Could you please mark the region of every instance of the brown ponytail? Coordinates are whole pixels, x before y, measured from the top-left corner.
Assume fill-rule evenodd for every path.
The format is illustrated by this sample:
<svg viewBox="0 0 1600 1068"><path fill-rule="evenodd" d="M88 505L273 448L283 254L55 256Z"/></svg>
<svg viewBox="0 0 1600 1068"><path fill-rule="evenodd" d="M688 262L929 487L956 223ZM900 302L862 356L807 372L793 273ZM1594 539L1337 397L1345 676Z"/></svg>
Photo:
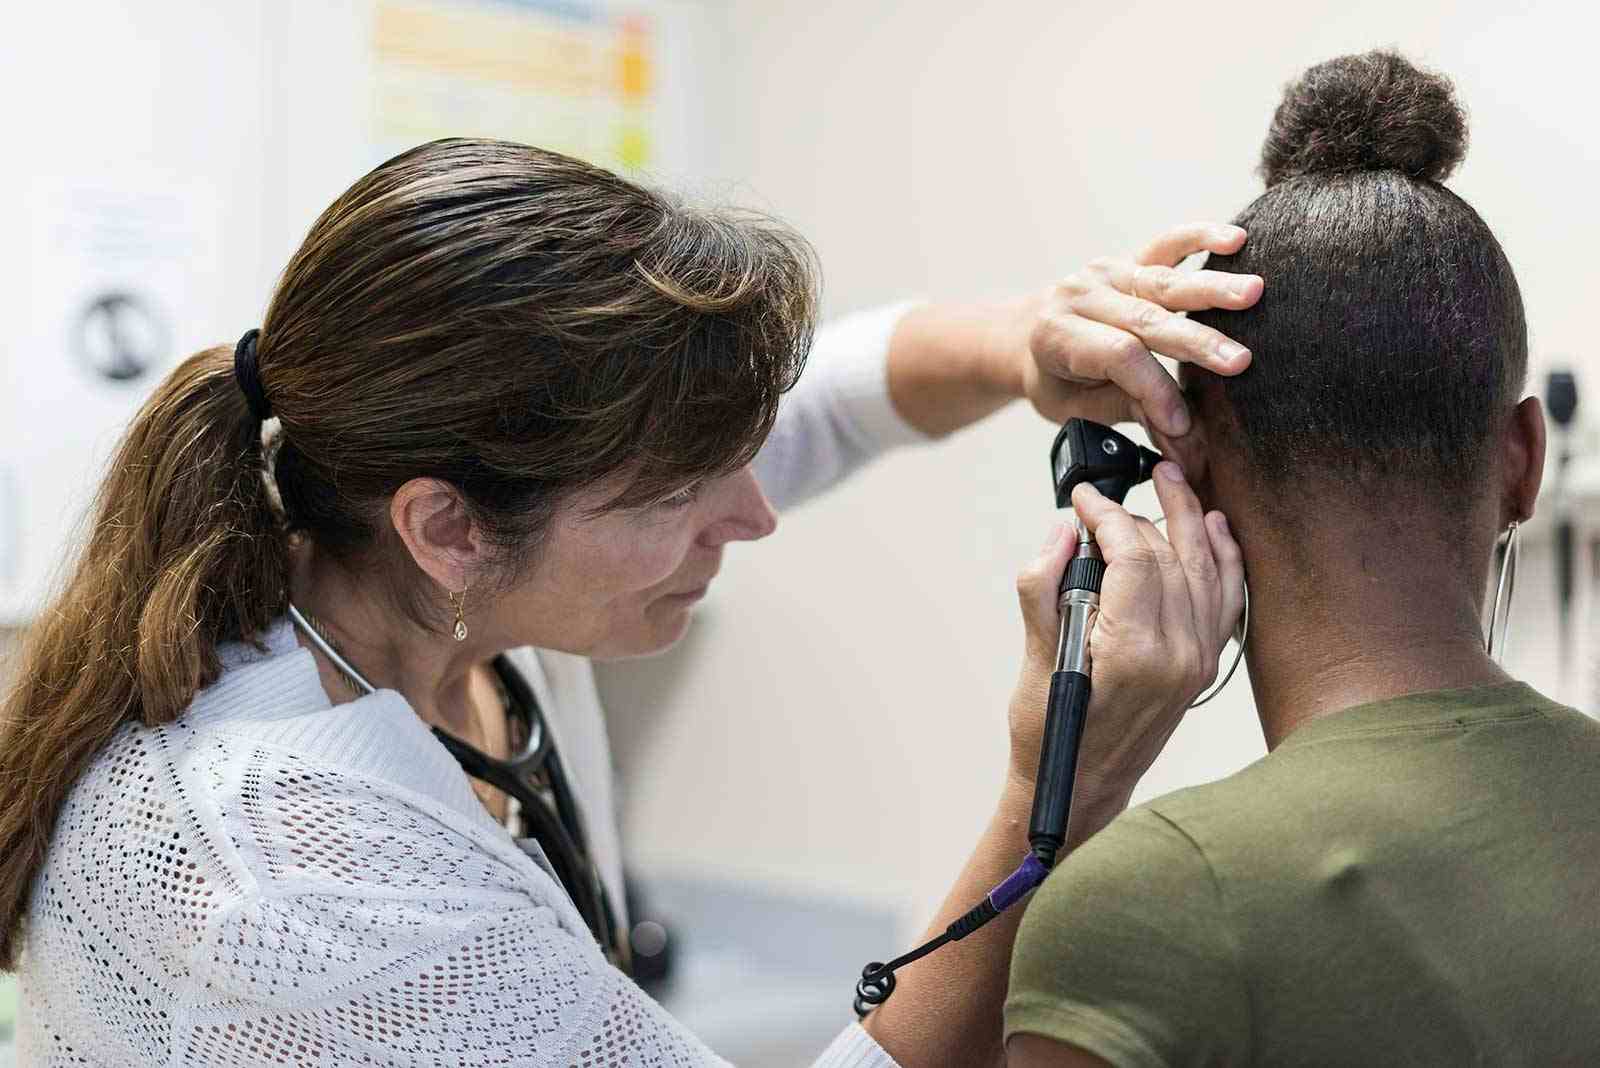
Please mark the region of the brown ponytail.
<svg viewBox="0 0 1600 1068"><path fill-rule="evenodd" d="M89 543L59 597L30 630L16 660L17 678L0 714L0 912L0 967L15 969L22 915L63 800L88 762L120 725L134 719L151 726L171 721L219 674L217 643L232 638L255 639L284 608L286 560L262 476L260 429L234 379L231 349L212 348L189 358L170 375L133 420L95 502Z"/></svg>

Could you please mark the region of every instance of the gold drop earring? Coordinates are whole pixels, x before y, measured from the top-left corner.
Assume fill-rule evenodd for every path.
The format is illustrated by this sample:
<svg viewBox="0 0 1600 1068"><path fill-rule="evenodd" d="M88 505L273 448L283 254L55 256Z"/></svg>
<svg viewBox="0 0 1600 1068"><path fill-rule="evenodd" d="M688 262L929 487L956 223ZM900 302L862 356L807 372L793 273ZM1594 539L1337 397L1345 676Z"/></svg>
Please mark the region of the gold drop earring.
<svg viewBox="0 0 1600 1068"><path fill-rule="evenodd" d="M447 592L450 602L455 609L456 615L453 631L453 637L458 642L465 641L468 635L468 629L464 619L464 603L466 587L458 594Z"/></svg>

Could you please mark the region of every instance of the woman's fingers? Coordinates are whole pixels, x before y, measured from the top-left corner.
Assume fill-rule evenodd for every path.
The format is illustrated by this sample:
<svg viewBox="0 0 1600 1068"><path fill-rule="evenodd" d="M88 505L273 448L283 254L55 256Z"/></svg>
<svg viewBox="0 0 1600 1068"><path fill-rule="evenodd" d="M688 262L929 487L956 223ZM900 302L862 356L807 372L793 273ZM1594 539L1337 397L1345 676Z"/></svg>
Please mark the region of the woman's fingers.
<svg viewBox="0 0 1600 1068"><path fill-rule="evenodd" d="M1218 567L1221 598L1215 623L1219 650L1235 633L1245 602L1245 579L1241 551L1233 536L1225 516L1218 510L1206 516L1205 524L1213 555Z"/></svg>
<svg viewBox="0 0 1600 1068"><path fill-rule="evenodd" d="M1186 599L1191 609L1190 625L1200 645L1202 656L1214 660L1222 645L1214 639L1222 599L1221 581L1210 536L1205 527L1204 513L1196 496L1175 464L1164 462L1157 466L1154 475L1155 488L1166 520L1166 536L1182 569L1186 582Z"/></svg>
<svg viewBox="0 0 1600 1068"><path fill-rule="evenodd" d="M1052 377L1041 378L1030 395L1035 408L1051 422L1059 424L1076 417L1109 425L1146 420L1142 412L1118 386L1109 382L1092 385L1070 382Z"/></svg>
<svg viewBox="0 0 1600 1068"><path fill-rule="evenodd" d="M1069 561L1076 547L1073 525L1058 522L1052 530L1040 552L1018 575L1017 590L1025 628L1026 653L1029 658L1039 663L1053 661L1060 623L1058 600L1059 587Z"/></svg>
<svg viewBox="0 0 1600 1068"><path fill-rule="evenodd" d="M1192 422L1178 384L1135 334L1068 310L1063 314L1046 315L1036 326L1031 346L1038 364L1060 378L1075 382L1099 384L1109 381L1126 393L1134 406L1146 414L1158 430L1177 437L1187 433Z"/></svg>
<svg viewBox="0 0 1600 1068"><path fill-rule="evenodd" d="M1091 483L1081 483L1073 490L1072 503L1078 516L1094 538L1107 565L1107 576L1116 568L1118 580L1102 585L1100 605L1102 619L1108 618L1126 630L1142 632L1154 641L1160 636L1164 585L1160 560L1155 549L1135 519L1126 509L1105 497Z"/></svg>
<svg viewBox="0 0 1600 1068"><path fill-rule="evenodd" d="M1214 252L1220 254L1232 254L1242 247L1247 236L1246 231L1236 225L1207 222L1196 222L1176 226L1163 233L1143 249L1135 259L1140 264L1175 266L1191 255L1201 252Z"/></svg>
<svg viewBox="0 0 1600 1068"><path fill-rule="evenodd" d="M1159 265L1142 265L1135 261L1106 259L1093 262L1088 268L1122 292L1172 311L1199 311L1215 308L1238 310L1250 307L1259 299L1265 284L1260 276L1212 270L1186 271Z"/></svg>
<svg viewBox="0 0 1600 1068"><path fill-rule="evenodd" d="M1168 522L1165 536L1146 519L1134 516L1084 483L1074 490L1073 504L1100 547L1108 568L1101 592L1101 626L1113 625L1117 630L1118 654L1148 661L1143 670L1151 677L1160 673L1171 679L1172 688L1190 690L1190 699L1214 679L1219 655L1238 619L1243 600L1243 559L1219 512L1206 517L1197 498L1174 464L1164 463L1157 467L1155 486Z"/></svg>
<svg viewBox="0 0 1600 1068"><path fill-rule="evenodd" d="M1081 315L1137 337L1147 351L1157 351L1176 360L1195 364L1220 374L1233 375L1247 367L1251 355L1246 348L1214 329L1191 320L1163 302L1131 295L1132 273L1114 265L1105 268L1112 285L1093 287L1075 301L1075 311Z"/></svg>
<svg viewBox="0 0 1600 1068"><path fill-rule="evenodd" d="M1048 418L1062 419L1088 398L1083 388L1112 383L1129 395L1129 410L1144 414L1150 427L1171 438L1182 438L1194 425L1178 385L1152 353L1156 352L1227 375L1237 374L1251 363L1249 351L1215 330L1189 320L1181 313L1209 308L1244 309L1259 301L1264 283L1260 277L1215 271L1182 272L1173 268L1187 256L1200 251L1231 252L1241 247L1247 235L1238 226L1192 224L1167 231L1134 260L1100 260L1061 281L1048 295L1025 303L1033 323L1023 364L1023 391Z"/></svg>
<svg viewBox="0 0 1600 1068"><path fill-rule="evenodd" d="M1162 589L1158 639L1165 656L1187 682L1203 669L1205 661L1197 635L1199 630L1187 574L1176 551L1151 520L1137 515L1134 520L1155 556Z"/></svg>

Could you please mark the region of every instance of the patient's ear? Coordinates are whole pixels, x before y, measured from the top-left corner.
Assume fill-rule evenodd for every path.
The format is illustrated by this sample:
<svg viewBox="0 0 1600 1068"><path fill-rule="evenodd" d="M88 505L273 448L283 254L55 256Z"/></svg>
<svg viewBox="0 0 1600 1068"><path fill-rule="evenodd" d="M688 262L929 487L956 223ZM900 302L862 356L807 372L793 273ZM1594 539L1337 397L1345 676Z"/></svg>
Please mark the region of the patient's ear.
<svg viewBox="0 0 1600 1068"><path fill-rule="evenodd" d="M1502 513L1500 523L1502 529L1514 520L1525 521L1533 516L1544 467L1547 442L1546 426L1540 400L1536 397L1528 397L1520 402L1513 412L1502 440Z"/></svg>
<svg viewBox="0 0 1600 1068"><path fill-rule="evenodd" d="M1205 481L1208 463L1205 431L1197 419L1188 433L1178 438L1172 438L1147 426L1146 430L1152 444L1166 459L1176 462L1182 469L1186 480L1198 492Z"/></svg>
<svg viewBox="0 0 1600 1068"><path fill-rule="evenodd" d="M1189 365L1181 364L1178 373L1178 381L1192 420L1189 432L1176 439L1155 431L1146 422L1145 427L1153 445L1166 458L1175 462L1182 468L1186 480L1198 493L1205 482L1209 462L1207 417L1209 404L1200 394L1202 375L1197 374ZM1201 493L1200 499L1203 505L1206 499Z"/></svg>

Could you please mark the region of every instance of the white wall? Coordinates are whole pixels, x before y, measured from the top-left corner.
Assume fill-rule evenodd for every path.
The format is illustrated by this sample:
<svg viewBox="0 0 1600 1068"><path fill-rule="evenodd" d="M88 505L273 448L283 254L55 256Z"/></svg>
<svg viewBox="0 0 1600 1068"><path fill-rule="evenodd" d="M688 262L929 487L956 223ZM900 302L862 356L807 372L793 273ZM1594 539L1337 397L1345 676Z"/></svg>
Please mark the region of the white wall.
<svg viewBox="0 0 1600 1068"><path fill-rule="evenodd" d="M827 274L827 310L836 313L907 294L966 296L1038 286L1098 254L1131 249L1171 222L1230 216L1261 189L1251 170L1281 86L1313 61L1388 44L1451 74L1470 113L1472 147L1453 188L1474 203L1498 233L1519 273L1531 321L1535 387L1552 361L1584 364L1592 419L1600 403L1600 370L1590 346L1600 129L1587 71L1594 24L1589 5L1369 2L1108 5L1054 1L888 3L751 1L727 6L724 165L734 194L776 210L816 242ZM629 791L625 833L640 864L660 870L694 868L894 901L921 919L935 904L985 821L1003 764L1006 707L1020 644L1012 575L1035 551L1051 520L1045 460L1053 429L1019 408L931 449L894 456L835 494L788 517L765 545L736 547L687 644L666 659L603 667L602 676ZM1226 774L1263 752L1243 672L1224 698L1191 716L1144 785L1141 797ZM1522 577L1514 652L1534 682L1555 691L1548 570L1535 548Z"/></svg>
<svg viewBox="0 0 1600 1068"><path fill-rule="evenodd" d="M0 85L8 102L0 197L9 208L5 257L0 258L0 402L0 622L18 622L28 616L60 558L65 516L77 513L94 482L91 472L151 385L182 355L244 329L263 279L261 133L265 123L261 5L255 0L228 0L186 10L164 5L35 5L9 13L7 32L0 36ZM72 321L94 289L140 285L171 321L164 363L134 383L109 384L81 365L70 342Z"/></svg>

